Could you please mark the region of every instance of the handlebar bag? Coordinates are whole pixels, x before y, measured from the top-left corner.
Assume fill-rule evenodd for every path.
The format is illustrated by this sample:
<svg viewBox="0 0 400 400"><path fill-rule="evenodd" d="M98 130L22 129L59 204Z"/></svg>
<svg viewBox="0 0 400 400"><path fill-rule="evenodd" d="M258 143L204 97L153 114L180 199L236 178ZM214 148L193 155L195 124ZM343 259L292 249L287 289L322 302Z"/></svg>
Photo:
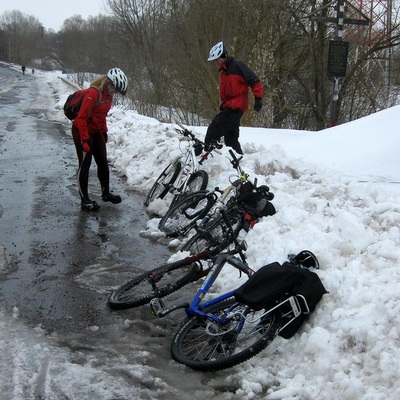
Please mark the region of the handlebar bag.
<svg viewBox="0 0 400 400"><path fill-rule="evenodd" d="M245 182L239 189L237 198L239 203L240 201L246 210L251 212L257 217L270 216L276 213L275 207L273 205L269 200L272 197L270 192L266 192L259 190L250 182Z"/></svg>

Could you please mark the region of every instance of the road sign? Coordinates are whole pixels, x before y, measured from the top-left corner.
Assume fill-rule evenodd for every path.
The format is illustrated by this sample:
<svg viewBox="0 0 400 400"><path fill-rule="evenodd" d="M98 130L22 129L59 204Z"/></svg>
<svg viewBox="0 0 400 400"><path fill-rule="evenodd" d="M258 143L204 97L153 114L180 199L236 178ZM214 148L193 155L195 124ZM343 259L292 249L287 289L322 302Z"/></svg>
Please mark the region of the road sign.
<svg viewBox="0 0 400 400"><path fill-rule="evenodd" d="M333 77L345 77L346 75L347 62L348 54L349 42L338 40L332 40L329 42L328 63L328 76Z"/></svg>

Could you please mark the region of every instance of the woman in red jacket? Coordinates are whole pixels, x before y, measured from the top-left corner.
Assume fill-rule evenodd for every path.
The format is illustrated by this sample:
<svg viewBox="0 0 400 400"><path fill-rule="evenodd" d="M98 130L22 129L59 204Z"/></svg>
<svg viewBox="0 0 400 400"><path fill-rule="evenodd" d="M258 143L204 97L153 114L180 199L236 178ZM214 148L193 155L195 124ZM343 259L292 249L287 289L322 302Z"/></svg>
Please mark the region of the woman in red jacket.
<svg viewBox="0 0 400 400"><path fill-rule="evenodd" d="M106 145L107 141L107 130L106 118L112 104L113 97L115 93L126 94L128 82L126 75L118 68L113 68L108 71L107 75L102 76L92 82L90 88L85 94L77 117L74 119L72 127L72 135L75 145L79 162L78 179L78 186L81 199L81 209L89 211L97 211L100 207L97 202L90 199L88 193L88 185L89 171L93 155L97 166L97 175L101 185L102 197L103 201L110 202L116 204L121 203L121 196L110 193L109 182L109 169L107 159Z"/></svg>
<svg viewBox="0 0 400 400"><path fill-rule="evenodd" d="M239 154L243 154L239 140L239 133L240 121L243 114L248 108L248 96L249 88L251 89L255 98L254 110L258 112L262 108L263 86L256 74L244 63L228 56L227 51L222 41L211 48L209 55L208 61L213 61L221 73L220 80L220 96L221 102L220 109L220 113L215 116L208 127L205 139L205 145L209 144L214 141L218 141L223 135L226 146L232 147Z"/></svg>

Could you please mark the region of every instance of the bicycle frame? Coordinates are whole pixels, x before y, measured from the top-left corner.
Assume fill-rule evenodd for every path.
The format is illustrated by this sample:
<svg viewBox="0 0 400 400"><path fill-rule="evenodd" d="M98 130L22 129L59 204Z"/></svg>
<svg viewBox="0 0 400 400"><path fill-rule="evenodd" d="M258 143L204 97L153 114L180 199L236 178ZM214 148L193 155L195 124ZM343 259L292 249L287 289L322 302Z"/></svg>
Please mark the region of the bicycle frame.
<svg viewBox="0 0 400 400"><path fill-rule="evenodd" d="M222 194L220 196L216 196L216 201L214 205L211 208L208 214L208 216L213 216L217 211L226 206L226 201L229 197L230 193L236 189L238 185L234 182L222 191L217 188L211 193L214 194L218 192ZM242 180L242 176L238 179Z"/></svg>
<svg viewBox="0 0 400 400"><path fill-rule="evenodd" d="M245 261L234 256L233 252L224 252L215 257L207 275L201 287L198 289L194 298L190 304L186 303L176 305L166 309L162 300L158 298L154 298L150 303L152 314L160 318L178 309L185 308L185 311L188 316L197 316L206 317L217 322L221 323L219 318L201 310L203 310L217 303L227 299L233 296L234 290L228 292L204 303L201 302L219 275L223 267L227 263L244 273L249 277L255 272L249 267Z"/></svg>
<svg viewBox="0 0 400 400"><path fill-rule="evenodd" d="M179 195L186 192L189 179L191 175L200 170L199 166L203 164L204 161L208 159L208 155L213 151L218 154L222 154L214 147L208 151L201 155L199 160L195 153L194 144L199 144L204 147L204 143L197 139L193 133L182 126L183 125L178 124L182 130L178 130L184 137L189 138L187 146L184 151L181 150L182 154L179 158L183 166L178 175L170 190L173 195Z"/></svg>
<svg viewBox="0 0 400 400"><path fill-rule="evenodd" d="M180 194L179 192L185 192L186 190L188 180L191 174L199 170L199 166L202 161L198 162L191 142L190 140L186 149L182 154L180 160L183 166L176 180L173 185L173 188L171 188L171 192L173 195Z"/></svg>
<svg viewBox="0 0 400 400"><path fill-rule="evenodd" d="M250 278L254 272L247 264L228 252L229 253L221 253L216 259L202 285L198 290L191 304L187 307L185 311L188 316L195 316L206 317L216 322L222 323L221 319L214 315L203 311L211 306L227 299L233 297L234 290L228 292L224 294L203 303L201 302L217 278L225 264L227 263L231 265L247 275Z"/></svg>
<svg viewBox="0 0 400 400"><path fill-rule="evenodd" d="M243 170L239 164L240 159L237 159L231 149L230 151L232 158L231 162L235 169L236 168L239 174L237 179L233 182L227 187L223 190L220 190L217 186L209 195L214 195L216 198L215 204L211 208L207 216L209 217L214 215L222 208L226 207L226 200L228 199L231 192L237 189L237 187L247 181L249 175L245 172ZM206 223L209 218L205 217L205 218L199 226L194 228L197 229L206 224ZM220 193L219 197L216 193Z"/></svg>
<svg viewBox="0 0 400 400"><path fill-rule="evenodd" d="M239 163L242 158L242 156L238 159L235 155L231 149L229 151L232 157L231 163L238 172L238 178L234 181L226 188L222 191L216 188L214 192L220 192L221 196L217 200L214 206L210 209L210 214L213 214L217 209L226 206L226 200L231 192L233 191L242 184L247 181L249 176L241 167Z"/></svg>

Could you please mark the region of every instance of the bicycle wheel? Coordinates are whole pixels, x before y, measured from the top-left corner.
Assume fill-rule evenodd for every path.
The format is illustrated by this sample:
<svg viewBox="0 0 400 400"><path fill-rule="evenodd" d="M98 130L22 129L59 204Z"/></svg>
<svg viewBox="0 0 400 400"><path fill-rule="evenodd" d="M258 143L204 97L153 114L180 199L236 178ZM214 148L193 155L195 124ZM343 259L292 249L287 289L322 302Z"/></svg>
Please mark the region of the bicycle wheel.
<svg viewBox="0 0 400 400"><path fill-rule="evenodd" d="M154 200L157 198L164 198L177 178L179 174L182 167L182 163L178 160L177 162L169 164L156 180L149 192L144 203L146 207Z"/></svg>
<svg viewBox="0 0 400 400"><path fill-rule="evenodd" d="M270 344L275 337L281 324L281 317L277 314L263 316L265 310L256 311L243 304L236 303L234 299L230 299L217 304L203 311L211 313L219 318L221 322L215 322L206 317L194 317L186 318L173 340L171 346L172 357L177 361L195 370L204 371L214 371L232 367L245 361L256 355Z"/></svg>
<svg viewBox="0 0 400 400"><path fill-rule="evenodd" d="M200 231L194 235L185 243L183 245L181 249L183 251L188 251L192 254L197 254L206 249L209 249L212 253L217 247L219 251L221 251L228 247L234 241L234 237L237 237L243 225L243 217L241 214L231 213L229 218L232 228L231 232L221 215L211 220L204 226L201 226Z"/></svg>
<svg viewBox="0 0 400 400"><path fill-rule="evenodd" d="M196 225L196 221L204 217L215 203L216 199L215 195L206 191L199 191L188 196L170 208L167 212L161 219L157 227L169 237L174 237L184 235L192 228Z"/></svg>
<svg viewBox="0 0 400 400"><path fill-rule="evenodd" d="M208 183L208 175L206 171L202 170L199 170L192 173L189 177L186 186L185 190L183 193L184 187L184 182L179 189L179 194L175 196L172 201L171 206L182 200L187 196L193 193L206 190Z"/></svg>
<svg viewBox="0 0 400 400"><path fill-rule="evenodd" d="M200 265L196 262L187 265L185 259L173 263L167 264L147 272L141 274L135 278L128 281L117 289L109 296L108 301L109 306L113 309L124 309L137 307L149 303L154 297L163 297L174 292L185 285L193 281L200 269Z"/></svg>

